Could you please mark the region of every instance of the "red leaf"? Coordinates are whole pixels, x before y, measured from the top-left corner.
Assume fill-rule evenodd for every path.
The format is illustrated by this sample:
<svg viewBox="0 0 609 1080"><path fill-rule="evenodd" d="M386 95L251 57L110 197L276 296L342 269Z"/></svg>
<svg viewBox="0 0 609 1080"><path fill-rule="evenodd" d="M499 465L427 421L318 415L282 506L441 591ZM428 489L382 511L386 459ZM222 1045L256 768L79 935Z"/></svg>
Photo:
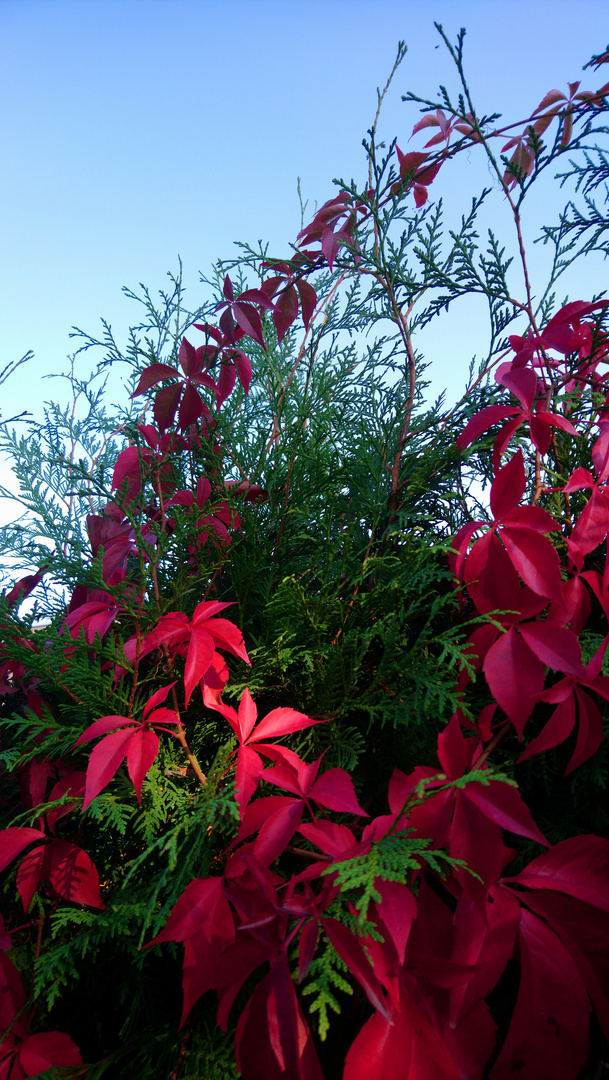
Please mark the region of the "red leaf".
<svg viewBox="0 0 609 1080"><path fill-rule="evenodd" d="M107 735L102 741L95 746L90 755L87 770L87 778L85 796L83 803L83 813L94 798L104 789L113 777L127 754L129 743L132 737L134 728L130 728Z"/></svg>
<svg viewBox="0 0 609 1080"><path fill-rule="evenodd" d="M451 857L464 860L469 870L457 870L454 875L463 889L467 892L478 897L482 904L490 886L498 879L502 868L503 850L501 829L489 816L480 813L480 808L466 797L466 790L457 792L454 814L450 832L449 852ZM470 870L479 875L480 881L467 871Z"/></svg>
<svg viewBox="0 0 609 1080"><path fill-rule="evenodd" d="M182 390L182 382L177 382L174 384L164 388L157 393L153 408L153 414L160 431L163 432L173 425Z"/></svg>
<svg viewBox="0 0 609 1080"><path fill-rule="evenodd" d="M577 967L587 992L594 1006L605 1037L609 1039L609 925L604 914L588 905L582 907L580 902L569 897L545 890L541 892L531 892L522 897L526 906L542 917L559 936Z"/></svg>
<svg viewBox="0 0 609 1080"><path fill-rule="evenodd" d="M266 351L266 347L263 336L262 329L262 325L259 313L251 304L244 303L238 301L233 304L232 309L235 321L248 336L252 338Z"/></svg>
<svg viewBox="0 0 609 1080"><path fill-rule="evenodd" d="M477 782L469 783L460 796L471 802L486 816L504 829L516 834L521 835L548 846L548 842L535 824L526 805L516 788L499 781L493 781L487 786Z"/></svg>
<svg viewBox="0 0 609 1080"><path fill-rule="evenodd" d="M317 302L317 295L315 289L306 281L299 279L295 284L300 298L302 317L305 328L308 330L311 319L314 313Z"/></svg>
<svg viewBox="0 0 609 1080"><path fill-rule="evenodd" d="M273 320L277 331L278 343L280 344L286 332L296 319L298 314L298 294L293 284L289 284L286 288L280 295L277 300L273 314Z"/></svg>
<svg viewBox="0 0 609 1080"><path fill-rule="evenodd" d="M406 992L402 991L399 1008L393 1007L391 1017L386 1017L377 1012L367 1022L356 1037L347 1054L343 1076L343 1080L441 1080L458 1080L462 1076L442 1039Z"/></svg>
<svg viewBox="0 0 609 1080"><path fill-rule="evenodd" d="M298 983L300 984L305 978L315 953L317 945L319 933L319 927L316 919L304 924L301 930L299 940L299 972Z"/></svg>
<svg viewBox="0 0 609 1080"><path fill-rule="evenodd" d="M183 1007L179 1027L181 1028L193 1007L202 995L215 987L218 973L218 968L225 943L221 937L209 937L203 930L186 939L184 945L182 985L183 993ZM232 924L232 917L229 910L229 916Z"/></svg>
<svg viewBox="0 0 609 1080"><path fill-rule="evenodd" d="M27 1077L34 1077L51 1068L66 1068L82 1064L82 1058L77 1046L68 1035L58 1031L50 1031L29 1036L18 1048L11 1077L17 1080L20 1076Z"/></svg>
<svg viewBox="0 0 609 1080"><path fill-rule="evenodd" d="M66 774L51 788L49 801L58 800L67 794L76 799L81 799L84 795L86 776L85 770L71 770ZM56 807L54 810L47 811L46 817L48 830L53 833L58 822L76 808L74 803Z"/></svg>
<svg viewBox="0 0 609 1080"><path fill-rule="evenodd" d="M338 239L338 235L329 224L324 230L322 236L322 250L330 271L334 269L334 263L337 255L339 246Z"/></svg>
<svg viewBox="0 0 609 1080"><path fill-rule="evenodd" d="M241 817L243 818L245 808L252 797L264 772L263 762L258 754L250 747L243 745L238 750L235 781L235 796Z"/></svg>
<svg viewBox="0 0 609 1080"><path fill-rule="evenodd" d="M604 724L599 708L585 692L578 687L575 692L578 705L579 719L578 735L575 750L565 770L565 776L593 755L599 749L604 737Z"/></svg>
<svg viewBox="0 0 609 1080"><path fill-rule="evenodd" d="M203 879L193 879L186 887L172 908L165 927L144 948L169 941L182 942L205 929L208 934L218 933L224 936L227 946L232 939L234 927L229 905L224 895L222 877L210 877Z"/></svg>
<svg viewBox="0 0 609 1080"><path fill-rule="evenodd" d="M534 445L543 457L548 451L551 440L551 429L542 412L531 416L529 424L531 439Z"/></svg>
<svg viewBox="0 0 609 1080"><path fill-rule="evenodd" d="M228 651L249 665L251 663L248 656L241 631L229 620L215 618L204 624L204 629L213 639L218 647ZM195 612L193 619L193 628L199 623Z"/></svg>
<svg viewBox="0 0 609 1080"><path fill-rule="evenodd" d="M540 1080L545 1077L555 1080L572 1080L586 1064L589 1038L589 1007L588 998L576 965L556 934L541 920L527 910L522 909L519 939L521 964L521 979L518 997L505 1042L491 1072L491 1080L513 1080L516 1071L520 1080Z"/></svg>
<svg viewBox="0 0 609 1080"><path fill-rule="evenodd" d="M375 881L375 887L381 896L381 903L375 906L390 935L398 955L399 961L403 966L406 946L412 923L417 915L417 906L415 898L407 886L399 882L389 881Z"/></svg>
<svg viewBox="0 0 609 1080"><path fill-rule="evenodd" d="M438 737L438 759L443 770L448 778L459 778L470 768L474 749L479 745L476 740L466 739L463 735L456 713Z"/></svg>
<svg viewBox="0 0 609 1080"><path fill-rule="evenodd" d="M104 905L100 897L98 872L92 861L85 851L76 845L62 840L53 840L49 847L50 882L56 891L63 899L77 903L103 909Z"/></svg>
<svg viewBox="0 0 609 1080"><path fill-rule="evenodd" d="M530 530L541 534L560 530L561 527L550 514L541 508L536 506L525 505L516 507L504 515L503 524L511 529L518 528Z"/></svg>
<svg viewBox="0 0 609 1080"><path fill-rule="evenodd" d="M226 1032L229 1014L232 1004L242 985L257 967L269 959L269 946L267 942L263 942L250 938L242 933L239 940L225 949L222 954L222 961L217 974L217 992L219 1003L217 1017L218 1026Z"/></svg>
<svg viewBox="0 0 609 1080"><path fill-rule="evenodd" d="M411 152L403 154L396 144L396 151L399 163L399 173L402 181L413 178L417 171L424 162L428 160L429 155L421 152Z"/></svg>
<svg viewBox="0 0 609 1080"><path fill-rule="evenodd" d="M12 1023L12 1034L22 1039L26 1038L29 1027L29 1018L24 1009L26 1002L26 994L20 977L13 963L4 952L0 950L0 1032L5 1033Z"/></svg>
<svg viewBox="0 0 609 1080"><path fill-rule="evenodd" d="M547 622L533 622L519 626L519 632L537 657L549 668L569 674L584 677L581 654L581 650L578 639L571 631Z"/></svg>
<svg viewBox="0 0 609 1080"><path fill-rule="evenodd" d="M521 738L526 721L531 714L538 694L542 691L544 683L544 670L543 666L517 632L512 627L493 644L487 654L483 664L483 670L493 696L514 725Z"/></svg>
<svg viewBox="0 0 609 1080"><path fill-rule="evenodd" d="M184 676L185 708L188 706L193 689L204 676L211 664L215 649L214 640L206 627L196 625L193 619Z"/></svg>
<svg viewBox="0 0 609 1080"><path fill-rule="evenodd" d="M21 827L10 827L0 831L0 872L30 844L33 842L40 842L45 839L44 834L40 830L31 828Z"/></svg>
<svg viewBox="0 0 609 1080"><path fill-rule="evenodd" d="M537 614L546 606L546 601L527 588L521 588L516 570L494 529L476 541L466 561L464 571L464 579L469 595L480 613L500 610L504 612L514 612L513 616L505 615L501 618L506 622L512 621L517 617L521 618ZM497 632L488 627L488 634L494 637Z"/></svg>
<svg viewBox="0 0 609 1080"><path fill-rule="evenodd" d="M240 381L247 396L252 376L252 368L251 363L247 355L240 351L233 352L233 361Z"/></svg>
<svg viewBox="0 0 609 1080"><path fill-rule="evenodd" d="M496 474L501 469L501 459L507 448L512 437L525 420L525 415L519 409L516 415L513 419L508 421L498 432L493 445L492 460L493 469Z"/></svg>
<svg viewBox="0 0 609 1080"><path fill-rule="evenodd" d="M451 958L458 963L471 965L473 970L470 979L452 988L450 995L450 1025L456 1027L476 1004L486 998L495 987L513 953L521 912L520 905L515 895L506 888L492 886L482 907L474 897L463 892L454 915L455 939Z"/></svg>
<svg viewBox="0 0 609 1080"><path fill-rule="evenodd" d="M536 532L528 529L506 528L501 530L501 537L511 560L523 581L538 595L560 602L561 598L561 571L558 553L549 540Z"/></svg>
<svg viewBox="0 0 609 1080"><path fill-rule="evenodd" d="M563 492L570 493L577 490L586 489L593 489L595 486L595 482L590 472L582 466L574 470L569 479L562 489Z"/></svg>
<svg viewBox="0 0 609 1080"><path fill-rule="evenodd" d="M463 567L466 559L470 541L475 532L480 528L480 522L468 522L460 528L453 538L451 546L453 550L449 556L449 567L459 582L462 580Z"/></svg>
<svg viewBox="0 0 609 1080"><path fill-rule="evenodd" d="M29 910L33 896L41 880L49 879L49 845L44 844L37 847L28 852L23 859L18 869L16 877L16 884L25 912Z"/></svg>
<svg viewBox="0 0 609 1080"><path fill-rule="evenodd" d="M559 414L549 413L541 410L535 414L538 419L552 426L557 427L566 432L574 436L580 435L573 425L564 417Z"/></svg>
<svg viewBox="0 0 609 1080"><path fill-rule="evenodd" d="M382 987L364 951L359 939L354 936L344 925L334 919L323 918L321 922L324 930L334 949L346 964L349 970L363 988L370 1002L387 1021L391 1022L391 1013Z"/></svg>
<svg viewBox="0 0 609 1080"><path fill-rule="evenodd" d="M531 741L525 750L516 761L517 764L536 754L552 748L565 741L575 726L575 699L572 692L568 697L558 705L538 736Z"/></svg>
<svg viewBox="0 0 609 1080"><path fill-rule="evenodd" d="M536 395L538 383L538 377L532 368L525 367L523 368L512 368L503 372L497 380L517 397L526 411L530 410Z"/></svg>
<svg viewBox="0 0 609 1080"><path fill-rule="evenodd" d="M261 288L261 289L252 288L246 290L238 296L238 300L250 302L257 304L263 307L267 310L273 311L273 304L269 297L267 290Z"/></svg>
<svg viewBox="0 0 609 1080"><path fill-rule="evenodd" d="M141 794L143 781L157 756L159 745L159 738L155 732L142 726L134 730L128 747L127 762L129 775L134 787L138 801L141 805Z"/></svg>
<svg viewBox="0 0 609 1080"><path fill-rule="evenodd" d="M305 838L318 847L321 851L338 859L343 859L348 857L347 853L357 845L353 832L346 826L323 820L319 820L314 822L301 825L298 830Z"/></svg>
<svg viewBox="0 0 609 1080"><path fill-rule="evenodd" d="M286 961L282 958L256 988L240 1017L235 1036L236 1065L243 1080L323 1080L311 1034L301 1011Z"/></svg>
<svg viewBox="0 0 609 1080"><path fill-rule="evenodd" d="M605 497L598 491L593 491L591 497L578 517L570 539L570 544L574 546L584 555L593 551L605 540L609 527L609 506Z"/></svg>
<svg viewBox="0 0 609 1080"><path fill-rule="evenodd" d="M305 807L304 800L286 798L283 806L268 818L261 827L254 846L254 853L257 859L265 866L269 866L281 853L289 842L300 823Z"/></svg>
<svg viewBox="0 0 609 1080"><path fill-rule="evenodd" d="M496 520L502 519L507 513L518 505L524 493L526 486L526 477L522 453L520 449L504 467L499 470L491 486L490 498L491 510Z"/></svg>
<svg viewBox="0 0 609 1080"><path fill-rule="evenodd" d="M15 605L19 606L27 596L29 596L46 572L46 565L35 574L31 575L27 575L18 580L9 592L5 597L6 603L9 608Z"/></svg>
<svg viewBox="0 0 609 1080"><path fill-rule="evenodd" d="M183 396L180 403L178 415L178 425L180 429L184 431L198 420L204 412L204 405L199 393L193 384L189 380L186 384Z"/></svg>
<svg viewBox="0 0 609 1080"><path fill-rule="evenodd" d="M144 393L159 382L169 378L175 379L179 373L173 368L168 365L161 363L154 363L143 370L137 386L135 390L130 396L132 398Z"/></svg>
<svg viewBox="0 0 609 1080"><path fill-rule="evenodd" d="M336 768L323 773L309 790L310 797L320 804L338 812L345 812L362 816L369 816L358 803L352 779L344 770Z"/></svg>
<svg viewBox="0 0 609 1080"><path fill-rule="evenodd" d="M233 726L239 737L241 742L246 742L251 734L257 719L257 708L252 698L247 686L244 690L240 703L238 715L236 715L236 722Z"/></svg>
<svg viewBox="0 0 609 1080"><path fill-rule="evenodd" d="M178 358L184 374L188 376L196 372L201 367L197 357L197 349L184 337L180 344Z"/></svg>
<svg viewBox="0 0 609 1080"><path fill-rule="evenodd" d="M561 842L529 863L519 875L505 880L534 889L550 889L567 894L609 913L609 841L593 835L586 835L567 839Z"/></svg>
<svg viewBox="0 0 609 1080"><path fill-rule="evenodd" d="M177 679L174 682L157 690L148 700L143 709L143 715L145 720L149 713L155 706L162 704L166 699L172 687L176 685Z"/></svg>
<svg viewBox="0 0 609 1080"><path fill-rule="evenodd" d="M223 360L220 365L217 383L215 390L217 408L219 409L224 402L231 394L236 382L237 371L233 363Z"/></svg>
<svg viewBox="0 0 609 1080"><path fill-rule="evenodd" d="M90 601L81 605L69 614L66 619L64 625L70 631L70 635L74 638L78 636L79 631L82 626L85 633L85 638L89 644L93 643L97 633L102 638L121 609L112 602L100 601ZM106 560L104 551L104 571L107 578Z"/></svg>
<svg viewBox="0 0 609 1080"><path fill-rule="evenodd" d="M467 424L463 431L457 439L455 444L458 450L462 450L466 448L481 434L496 423L514 415L518 410L510 406L495 405L484 408L476 414Z"/></svg>
<svg viewBox="0 0 609 1080"><path fill-rule="evenodd" d="M272 710L261 720L256 729L255 740L266 739L274 739L315 725L320 722L292 709L283 707Z"/></svg>
<svg viewBox="0 0 609 1080"><path fill-rule="evenodd" d="M112 715L108 715L97 720L86 729L76 742L74 746L79 746L86 742L105 734L108 732L124 726L134 726L134 721L124 716Z"/></svg>
<svg viewBox="0 0 609 1080"><path fill-rule="evenodd" d="M150 460L150 452L131 445L121 452L117 458L113 472L112 489L122 489L127 481L127 498L132 499L141 489L141 471L146 467L146 463Z"/></svg>

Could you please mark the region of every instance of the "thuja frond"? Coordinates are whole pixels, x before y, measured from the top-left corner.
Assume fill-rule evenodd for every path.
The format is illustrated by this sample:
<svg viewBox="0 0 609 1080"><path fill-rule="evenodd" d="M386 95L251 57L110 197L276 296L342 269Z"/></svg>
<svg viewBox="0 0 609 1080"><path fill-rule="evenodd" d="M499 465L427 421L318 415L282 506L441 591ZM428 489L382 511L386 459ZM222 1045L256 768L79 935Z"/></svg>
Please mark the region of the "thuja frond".
<svg viewBox="0 0 609 1080"><path fill-rule="evenodd" d="M302 997L313 997L312 1001L308 1003L309 1012L313 1015L317 1014L316 1020L318 1033L321 1040L325 1042L330 1026L329 1010L340 1015L341 1007L337 992L341 994L352 995L353 989L347 978L348 968L324 935L322 949L312 960L302 992Z"/></svg>
<svg viewBox="0 0 609 1080"><path fill-rule="evenodd" d="M451 858L446 851L430 849L430 840L407 835L402 831L387 836L371 845L370 851L365 854L333 864L324 871L340 889L342 893L351 894L358 914L358 923L367 920L369 906L371 902L381 903L381 896L374 884L379 880L392 881L408 884L413 874L420 870L424 862L441 877L447 874L450 869L465 868L465 864L462 860Z"/></svg>
<svg viewBox="0 0 609 1080"><path fill-rule="evenodd" d="M35 997L42 997L47 1007L51 1008L64 991L66 987L83 976L82 959L92 965L113 942L121 951L130 952L132 939L137 932L144 909L142 900L124 897L119 894L113 902L112 906L101 912L93 912L70 908L60 908L51 919L51 940L43 952L36 966L35 981Z"/></svg>

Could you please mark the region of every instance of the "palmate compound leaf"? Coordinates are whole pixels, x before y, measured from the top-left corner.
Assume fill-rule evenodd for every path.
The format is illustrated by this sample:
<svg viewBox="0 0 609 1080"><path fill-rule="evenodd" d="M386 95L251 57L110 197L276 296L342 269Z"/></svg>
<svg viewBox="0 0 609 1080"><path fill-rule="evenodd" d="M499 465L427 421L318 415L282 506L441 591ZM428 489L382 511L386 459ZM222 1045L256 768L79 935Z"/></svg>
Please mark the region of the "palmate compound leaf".
<svg viewBox="0 0 609 1080"><path fill-rule="evenodd" d="M184 676L185 704L187 708L194 689L213 665L215 650L219 648L229 652L249 665L250 662L242 635L238 628L227 619L216 617L219 612L230 606L232 602L205 601L196 606L191 620L183 611L170 612L161 617L153 630L139 644L134 636L125 643L124 652L129 663L133 662L137 650L140 659L149 652L165 646L171 653L186 656Z"/></svg>
<svg viewBox="0 0 609 1080"><path fill-rule="evenodd" d="M91 724L79 738L75 745L79 746L101 735L106 735L91 751L87 768L83 812L91 802L108 784L126 757L129 777L134 785L137 798L140 803L143 782L158 753L159 739L153 727L167 732L166 724L176 725L179 721L178 713L163 707L150 711L158 703L164 701L175 682L156 691L144 707L144 719L138 723L127 717L116 715L103 717Z"/></svg>
<svg viewBox="0 0 609 1080"><path fill-rule="evenodd" d="M226 705L212 692L205 685L203 694L205 706L220 712L228 722L239 739L236 770L237 776L236 795L240 813L242 817L263 773L262 759L253 745L262 739L277 738L311 727L320 722L290 708L278 708L271 711L256 726L257 708L247 687L244 689L238 711ZM261 751L269 754L281 752L282 747L262 746Z"/></svg>

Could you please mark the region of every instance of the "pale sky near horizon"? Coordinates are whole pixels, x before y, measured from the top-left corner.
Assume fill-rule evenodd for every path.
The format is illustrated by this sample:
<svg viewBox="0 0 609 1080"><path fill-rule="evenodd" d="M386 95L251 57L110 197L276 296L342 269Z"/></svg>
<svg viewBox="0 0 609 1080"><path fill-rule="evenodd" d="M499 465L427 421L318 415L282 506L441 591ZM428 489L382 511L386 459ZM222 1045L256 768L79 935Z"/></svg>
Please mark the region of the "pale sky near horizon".
<svg viewBox="0 0 609 1080"><path fill-rule="evenodd" d="M457 89L456 73L432 22L440 21L453 41L460 26L466 26L466 63L473 95L481 110L503 112L505 120L525 118L548 90L581 77L583 89L600 86L604 70L581 72L582 64L607 46L609 11L604 0L580 0L576 13L568 0L254 0L0 0L0 244L0 370L32 348L36 358L0 389L0 412L5 419L27 407L38 417L45 397L61 399L63 383L42 381L43 375L66 370L73 324L96 335L103 315L122 339L138 311L121 295L121 286L163 288L181 256L192 307L205 298L197 272L208 273L215 258L231 256L233 240L269 240L272 254L283 255L300 227L297 176L310 208L332 196L334 176L364 178L365 164L361 141L376 112L376 86L384 85L401 38L409 50L384 106L380 132L405 147L419 112L400 98L409 89L434 97L439 83ZM428 338L436 387L447 385L457 395L474 349L462 321L457 330L441 327ZM490 178L474 155L437 190L458 212ZM603 288L597 264L577 282L583 298ZM407 145L420 150L424 138Z"/></svg>

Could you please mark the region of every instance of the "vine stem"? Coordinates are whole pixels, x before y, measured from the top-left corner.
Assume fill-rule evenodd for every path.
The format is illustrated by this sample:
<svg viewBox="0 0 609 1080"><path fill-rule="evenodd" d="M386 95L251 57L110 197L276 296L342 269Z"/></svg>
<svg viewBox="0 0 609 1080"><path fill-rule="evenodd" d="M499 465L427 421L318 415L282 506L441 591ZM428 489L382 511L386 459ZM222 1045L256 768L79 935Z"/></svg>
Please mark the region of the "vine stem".
<svg viewBox="0 0 609 1080"><path fill-rule="evenodd" d="M481 755L472 765L472 768L480 769L484 765L495 748L508 732L509 722L506 720L502 726L490 742Z"/></svg>
<svg viewBox="0 0 609 1080"><path fill-rule="evenodd" d="M177 731L176 735L192 768L202 787L207 787L207 779L200 767L196 758L190 748L186 737L185 730L180 715L176 689L174 685L171 689L172 700L174 705L174 709L178 718Z"/></svg>
<svg viewBox="0 0 609 1080"><path fill-rule="evenodd" d="M404 419L391 470L391 491L389 505L391 514L394 515L397 509L400 486L399 478L402 454L407 438L416 389L416 364L408 322L409 318L414 306L415 300L410 304L405 315L398 305L394 290L391 284L379 278L379 283L388 287L395 318L406 350L409 384L408 395L404 411Z"/></svg>
<svg viewBox="0 0 609 1080"><path fill-rule="evenodd" d="M193 1032L193 1025L192 1021L186 1026L182 1037L175 1064L170 1075L169 1080L178 1080L179 1073L184 1060L187 1048Z"/></svg>

